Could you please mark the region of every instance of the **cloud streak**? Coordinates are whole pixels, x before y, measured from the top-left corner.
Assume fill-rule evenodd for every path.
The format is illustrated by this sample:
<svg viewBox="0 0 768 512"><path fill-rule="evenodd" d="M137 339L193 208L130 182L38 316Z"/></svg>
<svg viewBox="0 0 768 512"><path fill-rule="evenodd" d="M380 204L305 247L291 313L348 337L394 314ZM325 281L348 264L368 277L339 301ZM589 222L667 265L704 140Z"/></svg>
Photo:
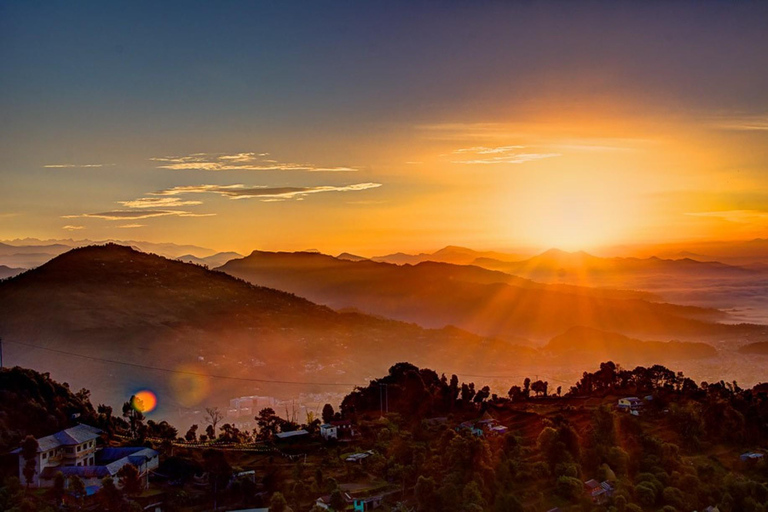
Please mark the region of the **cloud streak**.
<svg viewBox="0 0 768 512"><path fill-rule="evenodd" d="M688 213L685 214L689 216L717 218L736 223L749 224L757 222L763 222L768 221L768 211L760 210L726 210L724 211L696 212Z"/></svg>
<svg viewBox="0 0 768 512"><path fill-rule="evenodd" d="M533 153L520 151L526 146L512 145L491 147L479 146L454 150L451 154L458 155L466 155L467 159L456 160L452 160L451 163L458 164L483 165L514 164L521 164L537 160L561 156L561 153Z"/></svg>
<svg viewBox="0 0 768 512"><path fill-rule="evenodd" d="M723 117L718 119L712 123L715 128L723 130L736 131L768 131L768 114L762 115L753 115L737 116Z"/></svg>
<svg viewBox="0 0 768 512"><path fill-rule="evenodd" d="M68 215L61 217L66 219L77 218L93 218L113 221L126 220L134 220L158 217L170 216L189 217L204 217L217 215L213 213L208 213L198 214L190 212L177 210L160 210L139 209L135 210L115 210L97 213L88 213L73 215Z"/></svg>
<svg viewBox="0 0 768 512"><path fill-rule="evenodd" d="M118 203L128 208L171 208L175 207L199 205L203 203L201 201L189 200L183 200L178 197L145 197L130 201L120 201Z"/></svg>
<svg viewBox="0 0 768 512"><path fill-rule="evenodd" d="M232 199L259 199L265 202L271 202L292 199L300 200L309 195L328 192L351 192L367 190L380 187L382 184L369 182L342 186L281 187L255 186L246 186L242 184L228 185L212 185L178 186L150 194L163 197L174 197L187 194L195 194L206 193L217 194Z"/></svg>
<svg viewBox="0 0 768 512"><path fill-rule="evenodd" d="M150 160L158 163L158 168L176 170L230 171L294 171L317 172L356 172L356 168L344 166L319 166L314 164L283 162L269 158L267 153L244 152L235 154L205 153L197 153L185 156L168 156L151 158Z"/></svg>
<svg viewBox="0 0 768 512"><path fill-rule="evenodd" d="M107 166L112 166L116 164L48 164L43 166L45 168L99 168Z"/></svg>

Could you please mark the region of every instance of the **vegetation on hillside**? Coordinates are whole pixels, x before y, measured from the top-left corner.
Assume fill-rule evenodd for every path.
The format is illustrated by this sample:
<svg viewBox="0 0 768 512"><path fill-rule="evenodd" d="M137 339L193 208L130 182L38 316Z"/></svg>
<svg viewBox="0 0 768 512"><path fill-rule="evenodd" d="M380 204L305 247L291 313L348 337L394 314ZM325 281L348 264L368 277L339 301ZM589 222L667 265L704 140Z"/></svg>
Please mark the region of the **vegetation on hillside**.
<svg viewBox="0 0 768 512"><path fill-rule="evenodd" d="M193 427L183 436L167 423L135 418L107 418L101 405L95 413L85 391L76 395L42 374L17 368L0 372L5 391L36 408L54 406L54 420L39 429L8 405L0 411L4 429L15 432L13 439L49 433L69 424L70 411L80 411L80 421L94 421L107 430L106 443L142 443L160 450L164 457L153 488L164 496L167 510L210 510L214 502L221 507L269 506L273 510L317 510L314 501L324 495L335 511L353 508L348 499L382 498L386 510L469 512L543 511L557 506L564 511L691 511L717 505L722 512L765 511L768 506L768 466L764 459L742 462L739 455L768 443L768 392L765 385L743 390L736 382L696 382L661 365L624 369L609 361L594 372L586 372L568 391L531 379L511 384L507 396L491 394L489 388L405 363L393 365L387 375L349 393L338 412L329 404L323 409L322 422L345 421L359 433L345 442L325 441L317 435L321 418L308 417L303 424L278 417L271 408L259 411L255 431L242 431L233 425ZM2 510L77 509L88 504L60 498L61 491L26 492L16 476L9 476L0 492ZM135 476L125 473L116 486L109 484L94 498L103 510L131 510L142 497L135 488ZM643 404L636 416L616 409L617 397L640 396ZM611 490L599 504L585 491L585 481L605 482ZM303 428L310 433L295 442L280 442L274 435ZM345 461L351 453L363 456L356 462ZM506 429L490 430L489 425L504 425ZM220 417L212 410L211 421Z"/></svg>

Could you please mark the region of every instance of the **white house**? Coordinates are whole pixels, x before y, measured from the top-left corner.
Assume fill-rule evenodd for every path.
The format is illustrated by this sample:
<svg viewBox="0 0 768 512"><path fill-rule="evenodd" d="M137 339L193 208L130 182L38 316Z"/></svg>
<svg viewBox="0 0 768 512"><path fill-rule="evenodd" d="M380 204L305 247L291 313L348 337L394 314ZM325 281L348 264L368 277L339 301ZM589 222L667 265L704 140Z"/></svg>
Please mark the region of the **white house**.
<svg viewBox="0 0 768 512"><path fill-rule="evenodd" d="M30 485L34 487L52 487L56 473L61 472L65 477L76 476L82 479L90 494L100 487L102 479L107 476L115 478L119 470L128 463L134 465L143 479L147 478L150 471L157 468L159 464L159 453L151 449L142 447L102 448L96 446L96 440L100 437L101 431L93 427L81 424L54 434L38 439L38 450L35 461L35 473ZM19 455L19 477L22 483L27 483L23 471L26 461L19 448L11 452Z"/></svg>
<svg viewBox="0 0 768 512"><path fill-rule="evenodd" d="M326 440L333 439L338 439L338 431L336 426L331 424L324 424L320 426L320 434L322 438Z"/></svg>
<svg viewBox="0 0 768 512"><path fill-rule="evenodd" d="M617 408L621 410L630 411L636 410L642 407L643 403L639 398L635 397L627 397L625 398L620 398L618 401Z"/></svg>
<svg viewBox="0 0 768 512"><path fill-rule="evenodd" d="M101 430L83 424L37 439L38 449L35 460L35 475L29 485L37 487L41 485L39 478L42 471L47 468L80 467L95 465L96 441L100 436ZM19 455L19 477L22 483L26 483L23 470L27 460L21 455L21 447L11 452Z"/></svg>

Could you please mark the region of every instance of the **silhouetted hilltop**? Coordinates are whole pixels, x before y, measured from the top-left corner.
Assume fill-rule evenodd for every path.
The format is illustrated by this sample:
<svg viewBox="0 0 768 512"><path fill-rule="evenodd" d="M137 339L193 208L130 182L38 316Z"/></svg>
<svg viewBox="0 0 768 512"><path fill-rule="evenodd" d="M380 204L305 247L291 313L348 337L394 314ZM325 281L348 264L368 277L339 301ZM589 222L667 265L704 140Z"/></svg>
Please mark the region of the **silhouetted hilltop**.
<svg viewBox="0 0 768 512"><path fill-rule="evenodd" d="M756 342L744 346L739 349L739 352L745 354L764 355L768 355L768 342Z"/></svg>
<svg viewBox="0 0 768 512"><path fill-rule="evenodd" d="M673 341L668 342L646 341L635 339L616 333L578 326L570 329L564 333L555 337L542 349L556 357L566 358L570 360L603 360L608 355L613 358L621 360L644 361L649 362L713 357L718 353L712 346L702 343L683 342Z"/></svg>
<svg viewBox="0 0 768 512"><path fill-rule="evenodd" d="M80 421L94 420L95 412L86 395L73 393L68 386L59 383L50 378L49 374L18 367L13 368L0 368L0 453L4 454L9 450L15 448L21 439L27 435L41 437L74 425L73 417L77 417Z"/></svg>
<svg viewBox="0 0 768 512"><path fill-rule="evenodd" d="M0 279L4 279L7 278L12 277L19 274L25 270L21 268L14 268L3 265L0 265Z"/></svg>
<svg viewBox="0 0 768 512"><path fill-rule="evenodd" d="M94 357L172 369L182 366L204 374L212 373L235 377L258 377L270 380L357 381L382 368L386 361L408 357L420 361L439 361L448 366L460 366L464 369L493 367L500 363L533 357L533 353L504 342L484 339L460 330L425 330L414 325L353 313L343 314L288 293L253 285L226 274L112 244L71 250L38 268L0 283L0 331L11 363L52 370L59 379L76 375L96 390L122 394L138 385L166 388L174 383L172 375L136 368L116 368L108 364L19 345L23 343ZM223 381L216 391L223 394L237 388L236 382Z"/></svg>
<svg viewBox="0 0 768 512"><path fill-rule="evenodd" d="M543 253L523 261L511 262L488 258L479 258L472 263L487 268L502 271L535 279L549 279L571 275L581 278L606 275L616 277L649 274L689 275L694 274L709 276L715 275L719 276L728 275L746 276L757 273L753 270L714 261L700 261L686 257L679 259L662 259L657 257L641 258L603 258L594 256L582 251L576 252L568 252L556 249L551 249Z"/></svg>
<svg viewBox="0 0 768 512"><path fill-rule="evenodd" d="M487 258L496 259L504 261L514 261L520 258L519 255L509 254L493 251L477 251L469 248L457 246L447 246L432 253L407 254L402 252L370 258L375 261L390 263L401 265L408 264L413 265L427 261L467 265L479 258Z"/></svg>
<svg viewBox="0 0 768 512"><path fill-rule="evenodd" d="M345 252L340 254L335 258L342 260L355 261L363 261L368 259L368 258Z"/></svg>

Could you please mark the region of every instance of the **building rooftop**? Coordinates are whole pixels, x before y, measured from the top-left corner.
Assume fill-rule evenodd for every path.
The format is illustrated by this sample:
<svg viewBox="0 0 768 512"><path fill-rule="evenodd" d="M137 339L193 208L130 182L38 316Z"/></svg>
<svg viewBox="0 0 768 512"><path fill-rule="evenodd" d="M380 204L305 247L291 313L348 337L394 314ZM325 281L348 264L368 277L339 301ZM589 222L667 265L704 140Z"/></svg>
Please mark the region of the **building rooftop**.
<svg viewBox="0 0 768 512"><path fill-rule="evenodd" d="M287 432L283 432L276 434L276 437L280 439L285 439L298 436L307 435L309 431L302 429L300 430L293 431Z"/></svg>
<svg viewBox="0 0 768 512"><path fill-rule="evenodd" d="M48 451L63 446L69 446L78 445L98 438L102 432L100 429L83 424L78 425L61 431L54 434L37 439L38 443L38 453ZM18 448L10 453L20 453L22 449Z"/></svg>

